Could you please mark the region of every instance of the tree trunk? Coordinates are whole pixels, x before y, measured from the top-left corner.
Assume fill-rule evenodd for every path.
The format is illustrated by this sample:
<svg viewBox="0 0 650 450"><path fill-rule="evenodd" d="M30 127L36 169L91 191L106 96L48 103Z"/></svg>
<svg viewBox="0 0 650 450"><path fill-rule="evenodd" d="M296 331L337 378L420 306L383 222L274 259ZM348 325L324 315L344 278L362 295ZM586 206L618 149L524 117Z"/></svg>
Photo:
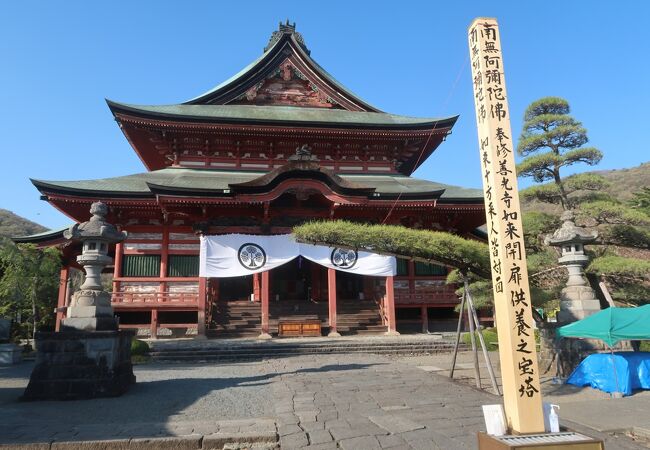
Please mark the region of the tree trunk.
<svg viewBox="0 0 650 450"><path fill-rule="evenodd" d="M566 192L561 178L559 172L559 167L555 166L553 172L554 180L559 189L560 195L560 199L563 210L567 210L570 209L569 205L568 196Z"/></svg>
<svg viewBox="0 0 650 450"><path fill-rule="evenodd" d="M34 343L33 344L35 350L35 339L37 323L37 316L36 293L36 285L37 277L34 277L32 289L32 314L33 330L32 335Z"/></svg>

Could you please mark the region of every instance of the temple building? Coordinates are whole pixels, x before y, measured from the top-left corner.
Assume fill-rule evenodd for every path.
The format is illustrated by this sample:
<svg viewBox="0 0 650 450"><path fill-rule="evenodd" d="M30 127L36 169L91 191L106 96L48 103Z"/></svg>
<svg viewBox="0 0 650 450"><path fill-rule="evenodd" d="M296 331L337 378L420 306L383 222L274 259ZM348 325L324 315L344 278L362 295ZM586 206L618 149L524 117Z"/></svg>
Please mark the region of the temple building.
<svg viewBox="0 0 650 450"><path fill-rule="evenodd" d="M397 259L395 276L372 276L336 270L300 256L272 270L231 277L200 276L202 237L231 235L272 236L291 234L292 227L310 220L344 219L369 223L398 224L414 228L450 231L469 238L485 221L482 192L415 178L410 175L433 153L450 132L458 117L417 118L385 113L353 94L315 62L301 35L287 21L273 33L261 56L233 77L205 93L177 105L147 106L107 101L115 120L147 170L142 173L112 178L72 181L31 180L44 199L75 222L88 221L91 202L102 201L109 207L108 221L128 232L128 239L112 248L112 305L122 328L138 328L138 335L156 337L198 335L225 337L277 334L280 319L295 316L317 317L324 333L383 333L411 327L439 330L453 317L457 300L453 287L444 285L447 268ZM63 318L70 293L69 280L77 249L65 246L57 318ZM41 245L62 245L62 230L14 239Z"/></svg>

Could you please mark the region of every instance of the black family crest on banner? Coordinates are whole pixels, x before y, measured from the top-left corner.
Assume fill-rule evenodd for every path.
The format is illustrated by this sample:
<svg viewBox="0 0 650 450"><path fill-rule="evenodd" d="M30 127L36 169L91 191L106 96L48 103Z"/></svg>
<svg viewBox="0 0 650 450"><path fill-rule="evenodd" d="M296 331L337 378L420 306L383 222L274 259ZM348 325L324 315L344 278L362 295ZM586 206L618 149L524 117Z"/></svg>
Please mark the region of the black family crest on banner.
<svg viewBox="0 0 650 450"><path fill-rule="evenodd" d="M247 269L252 270L257 270L265 265L267 260L266 253L262 247L253 243L245 243L238 249L238 259L241 265Z"/></svg>
<svg viewBox="0 0 650 450"><path fill-rule="evenodd" d="M358 255L357 251L353 250L349 250L338 248L334 248L331 254L331 263L336 267L347 269L352 268L356 263L358 259Z"/></svg>

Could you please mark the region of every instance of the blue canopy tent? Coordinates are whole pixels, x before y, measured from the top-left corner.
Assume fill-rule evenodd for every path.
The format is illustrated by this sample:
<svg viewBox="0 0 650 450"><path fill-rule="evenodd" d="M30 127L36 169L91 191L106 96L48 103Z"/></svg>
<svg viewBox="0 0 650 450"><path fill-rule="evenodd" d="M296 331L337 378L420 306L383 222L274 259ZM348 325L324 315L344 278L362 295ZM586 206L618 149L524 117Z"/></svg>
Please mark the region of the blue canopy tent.
<svg viewBox="0 0 650 450"><path fill-rule="evenodd" d="M582 386L588 385L606 392L620 392L626 395L630 395L633 389L650 389L650 353L640 352L613 352L612 347L623 340L650 340L650 304L635 308L608 308L584 319L562 327L557 330L557 337L566 337L600 339L610 347L611 355L595 354L589 356L576 368L566 383ZM612 363L606 363L607 358ZM614 378L610 377L613 371Z"/></svg>

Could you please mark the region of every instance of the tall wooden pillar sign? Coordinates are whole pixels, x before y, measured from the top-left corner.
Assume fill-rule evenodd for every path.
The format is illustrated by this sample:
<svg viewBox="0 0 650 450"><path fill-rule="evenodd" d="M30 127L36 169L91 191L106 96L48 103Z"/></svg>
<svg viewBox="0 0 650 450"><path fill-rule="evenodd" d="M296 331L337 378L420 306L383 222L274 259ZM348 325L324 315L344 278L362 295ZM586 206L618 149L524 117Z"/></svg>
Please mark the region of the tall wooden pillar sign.
<svg viewBox="0 0 650 450"><path fill-rule="evenodd" d="M481 166L488 235L494 298L506 418L510 431L517 433L544 433L543 411L533 327L533 321L516 172L513 151L513 145L498 24L494 18L476 18L470 26L468 33Z"/></svg>

